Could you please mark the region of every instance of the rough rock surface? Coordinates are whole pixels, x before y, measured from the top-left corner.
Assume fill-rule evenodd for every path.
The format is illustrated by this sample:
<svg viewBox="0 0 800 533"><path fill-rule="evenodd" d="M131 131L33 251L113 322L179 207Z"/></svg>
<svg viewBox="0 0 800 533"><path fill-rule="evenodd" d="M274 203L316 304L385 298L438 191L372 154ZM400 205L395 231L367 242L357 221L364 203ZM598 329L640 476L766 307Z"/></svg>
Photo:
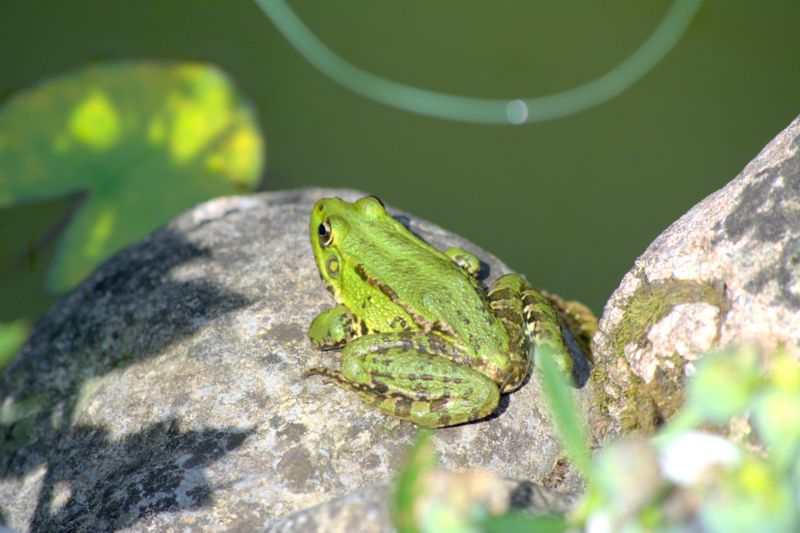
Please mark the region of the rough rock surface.
<svg viewBox="0 0 800 533"><path fill-rule="evenodd" d="M316 272L309 244L307 222L313 201L322 196L359 197L355 191L311 189L213 200L190 211L146 239L111 258L40 320L19 358L0 375L0 523L22 530L50 531L127 529L136 531L213 530L256 531L297 511L392 479L418 428L378 412L353 395L319 379L300 379L308 367L337 364L336 353L315 351L306 340L306 329L315 314L333 303ZM435 431L435 442L443 467L457 471L482 467L508 479L538 480L572 494L580 489L578 478L564 472L561 453L535 375L522 389L506 397L497 415L486 421ZM495 258L458 237L424 221L406 217L411 229L440 249L456 245L475 252L490 268L490 281L508 270ZM587 387L574 391L582 411L587 412L591 394Z"/></svg>
<svg viewBox="0 0 800 533"><path fill-rule="evenodd" d="M599 419L607 418L598 433L606 436L624 432L649 432L679 407L684 376L692 373L697 356L714 347L751 342L772 346L782 343L799 353L800 333L800 121L798 117L760 152L734 180L696 205L655 240L626 275L606 305L595 340L597 364L592 377L598 397Z"/></svg>
<svg viewBox="0 0 800 533"><path fill-rule="evenodd" d="M503 480L486 471L475 470L464 474L459 474L439 470L432 472L438 479L439 487L444 494L427 495L427 501L415 502L415 506L428 504L429 508L444 505L453 513L465 518L472 515L477 504L494 516L501 515L511 510L526 513L552 515L564 514L574 505L574 501L564 495L529 482L518 482ZM268 531L277 533L290 532L321 532L394 531L389 503L392 497L391 485L381 485L360 490L342 497L299 512L279 520L270 525ZM454 509L464 511L457 514Z"/></svg>

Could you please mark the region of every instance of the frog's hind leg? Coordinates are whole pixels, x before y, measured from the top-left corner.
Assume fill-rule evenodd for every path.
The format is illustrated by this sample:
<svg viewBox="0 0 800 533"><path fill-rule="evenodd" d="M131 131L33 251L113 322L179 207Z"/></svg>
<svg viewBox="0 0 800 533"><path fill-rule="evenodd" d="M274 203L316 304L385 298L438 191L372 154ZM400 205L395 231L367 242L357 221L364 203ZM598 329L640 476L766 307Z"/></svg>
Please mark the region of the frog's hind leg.
<svg viewBox="0 0 800 533"><path fill-rule="evenodd" d="M547 298L534 288L523 278L516 274L509 274L501 277L492 284L488 294L491 307L503 323L514 341L523 344L525 339L532 344L534 363L539 360L548 352L564 375L571 376L573 368L573 361L563 338L560 321L556 310ZM515 339L513 334L520 331L524 339Z"/></svg>
<svg viewBox="0 0 800 533"><path fill-rule="evenodd" d="M593 350L593 338L598 328L598 319L591 310L586 305L581 302L572 300L565 300L556 294L542 290L541 294L551 302L558 312L563 322L568 328L574 337L587 361L594 365Z"/></svg>
<svg viewBox="0 0 800 533"><path fill-rule="evenodd" d="M360 337L347 346L342 355L340 371L320 368L311 370L306 374L318 374L328 377L341 387L355 392L366 402L391 415L411 421L422 427L434 428L455 425L483 418L494 412L498 405L500 394L497 385L484 375L466 366L454 362L442 356L406 348L391 348L381 347L379 351L366 351L358 346L360 341L379 335ZM424 334L418 333L419 338L428 338ZM359 344L373 344L368 341Z"/></svg>

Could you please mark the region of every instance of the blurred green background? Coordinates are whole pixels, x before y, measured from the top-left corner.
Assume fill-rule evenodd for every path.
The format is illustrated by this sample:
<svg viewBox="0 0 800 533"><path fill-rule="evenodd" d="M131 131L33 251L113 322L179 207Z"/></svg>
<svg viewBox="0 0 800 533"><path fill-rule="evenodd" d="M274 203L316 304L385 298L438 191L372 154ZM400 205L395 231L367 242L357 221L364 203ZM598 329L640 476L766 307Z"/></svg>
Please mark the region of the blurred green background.
<svg viewBox="0 0 800 533"><path fill-rule="evenodd" d="M116 2L3 0L0 6L0 94L5 99L56 76L107 60L132 59L209 62L225 71L254 108L266 140L266 168L259 189L274 190L310 185L361 189L471 239L544 288L588 303L597 313L634 260L661 231L701 199L726 183L800 111L800 1L707 0L678 44L655 69L619 97L597 107L559 120L521 126L484 126L426 118L377 104L343 89L302 60L252 1L217 0ZM345 0L290 2L293 9L322 41L353 64L389 79L445 93L488 98L526 98L562 91L601 76L629 55L655 29L671 2L658 0L558 1L459 0L384 2ZM53 301L43 282L60 233L80 199L74 195L0 208L0 322L38 317Z"/></svg>

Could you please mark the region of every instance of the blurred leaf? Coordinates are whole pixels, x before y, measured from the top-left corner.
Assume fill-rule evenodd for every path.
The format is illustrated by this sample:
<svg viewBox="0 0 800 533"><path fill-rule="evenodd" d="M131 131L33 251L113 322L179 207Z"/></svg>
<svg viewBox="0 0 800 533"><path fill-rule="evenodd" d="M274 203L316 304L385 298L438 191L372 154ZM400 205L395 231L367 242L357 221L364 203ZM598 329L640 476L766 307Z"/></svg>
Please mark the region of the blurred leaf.
<svg viewBox="0 0 800 533"><path fill-rule="evenodd" d="M590 471L588 440L582 422L577 415L577 410L569 394L569 388L562 372L557 368L552 348L547 345L536 347L544 352L535 360L540 363L543 387L553 419L564 446L573 464L587 477Z"/></svg>
<svg viewBox="0 0 800 533"><path fill-rule="evenodd" d="M753 418L759 437L768 448L771 460L778 468L785 469L795 465L800 459L800 394L779 390L770 390L761 397L756 404Z"/></svg>
<svg viewBox="0 0 800 533"><path fill-rule="evenodd" d="M17 422L25 418L31 417L43 411L46 405L45 400L42 396L33 396L17 401L6 399L0 407L0 425L8 426Z"/></svg>
<svg viewBox="0 0 800 533"><path fill-rule="evenodd" d="M250 109L236 93L229 79L216 67L194 63L172 64L133 62L96 66L56 79L12 98L0 111L0 207L82 191L88 195L62 235L47 281L51 290L64 291L79 282L104 258L162 225L179 212L211 197L252 190L261 175L264 156L264 141Z"/></svg>
<svg viewBox="0 0 800 533"><path fill-rule="evenodd" d="M399 533L416 533L418 529L414 515L414 506L424 489L421 485L423 476L437 465L437 460L429 431L423 430L419 434L417 440L411 449L403 467L397 478L393 501L392 515L395 526Z"/></svg>
<svg viewBox="0 0 800 533"><path fill-rule="evenodd" d="M592 484L601 490L605 496L606 504L624 513L633 514L642 510L661 489L662 483L655 451L644 438L630 438L611 443L603 447L595 457Z"/></svg>
<svg viewBox="0 0 800 533"><path fill-rule="evenodd" d="M724 474L723 482L710 494L704 500L700 512L700 518L704 531L729 533L776 532L798 531L800 523L796 501L796 496L788 483L777 476L768 463L756 458L749 458L736 471Z"/></svg>
<svg viewBox="0 0 800 533"><path fill-rule="evenodd" d="M12 361L17 352L25 342L30 334L31 326L29 322L25 320L19 320L9 323L0 323L0 369L4 368L6 365Z"/></svg>
<svg viewBox="0 0 800 533"><path fill-rule="evenodd" d="M795 357L783 349L773 358L771 363L770 378L770 385L776 390L784 391L796 394L800 394L800 365Z"/></svg>
<svg viewBox="0 0 800 533"><path fill-rule="evenodd" d="M688 385L688 406L712 423L721 424L727 423L731 417L740 413L747 407L761 381L757 358L757 351L752 347L742 347L707 355L698 363L696 374Z"/></svg>
<svg viewBox="0 0 800 533"><path fill-rule="evenodd" d="M485 533L562 533L568 529L568 523L564 518L547 516L530 516L515 512L511 512L501 516L487 518L480 525Z"/></svg>
<svg viewBox="0 0 800 533"><path fill-rule="evenodd" d="M57 228L64 226L81 201L80 194L43 201L21 203L0 210L0 275L0 322L8 322L23 318L34 321L57 299L46 288L47 269L54 257L58 234Z"/></svg>

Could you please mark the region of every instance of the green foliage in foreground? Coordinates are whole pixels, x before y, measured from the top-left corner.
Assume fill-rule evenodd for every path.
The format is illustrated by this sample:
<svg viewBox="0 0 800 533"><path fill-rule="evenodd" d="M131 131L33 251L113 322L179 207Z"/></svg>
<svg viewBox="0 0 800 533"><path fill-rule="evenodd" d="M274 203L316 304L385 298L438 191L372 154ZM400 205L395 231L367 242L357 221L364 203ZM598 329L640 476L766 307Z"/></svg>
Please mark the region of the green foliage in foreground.
<svg viewBox="0 0 800 533"><path fill-rule="evenodd" d="M24 320L19 320L7 323L0 323L0 370L12 360L27 338L30 332L31 327L29 322Z"/></svg>
<svg viewBox="0 0 800 533"><path fill-rule="evenodd" d="M433 450L427 434L421 437L397 483L395 514L400 531L511 532L587 531L592 533L657 531L662 532L693 531L724 532L800 532L800 366L794 357L783 350L767 352L747 347L708 354L700 360L694 377L687 384L686 403L672 421L651 438L633 437L610 443L596 453L591 464L583 464L589 449L578 450L583 432L575 429L579 422L570 412L569 394L565 384L547 369L543 368L544 387L568 453L587 476L587 493L569 518L528 516L512 510L500 516L489 516L484 508L456 516L441 509L435 517L413 513L418 500L424 497L423 470L434 468Z"/></svg>
<svg viewBox="0 0 800 533"><path fill-rule="evenodd" d="M686 403L673 420L649 440L627 439L607 446L597 454L587 496L575 517L578 523L593 531L665 531L692 530L718 532L788 532L800 530L800 366L794 357L783 350L768 352L744 347L710 354L700 360L695 376L687 383ZM728 434L726 439L715 433Z"/></svg>
<svg viewBox="0 0 800 533"><path fill-rule="evenodd" d="M63 291L77 284L101 261L124 246L139 239L190 206L216 196L251 190L257 183L262 172L264 143L252 113L224 73L212 66L193 63L120 62L90 67L49 81L13 97L0 108L0 208L14 204L72 195L83 196L78 209L60 236L58 248L47 279L50 290Z"/></svg>
<svg viewBox="0 0 800 533"><path fill-rule="evenodd" d="M442 493L441 478L436 479L436 458L430 431L422 431L409 453L406 463L397 480L392 503L392 514L395 525L399 533L433 532L440 533L510 533L536 531L542 533L563 533L568 527L568 521L562 517L548 516L532 516L512 511L500 515L492 514L486 502L480 503L465 501L471 491L463 490L465 485L479 485L493 482L478 474L471 480L469 474L450 478L450 487Z"/></svg>

